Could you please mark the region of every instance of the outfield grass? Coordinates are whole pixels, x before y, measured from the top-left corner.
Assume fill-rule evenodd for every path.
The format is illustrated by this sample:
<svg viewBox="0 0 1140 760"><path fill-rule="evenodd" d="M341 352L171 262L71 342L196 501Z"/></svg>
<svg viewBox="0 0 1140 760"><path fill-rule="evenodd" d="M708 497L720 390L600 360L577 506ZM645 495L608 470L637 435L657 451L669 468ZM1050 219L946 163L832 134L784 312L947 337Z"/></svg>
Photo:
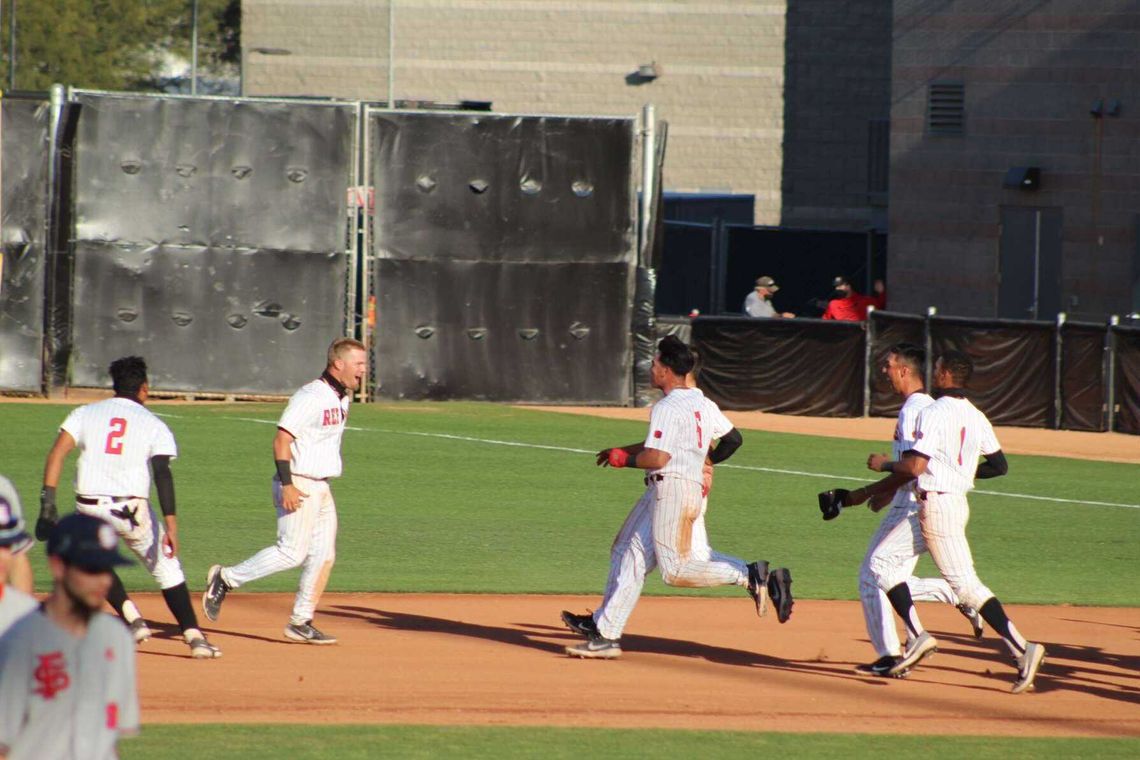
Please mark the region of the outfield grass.
<svg viewBox="0 0 1140 760"><path fill-rule="evenodd" d="M170 760L198 760L202 758L337 758L341 760L383 757L418 758L454 757L480 758L687 757L702 758L760 756L839 758L918 756L932 760L1010 760L1016 758L1136 758L1140 752L1140 739L1067 739L941 736L815 735L778 733L538 728L404 726L171 725L146 727L142 736L119 743L123 760L161 757Z"/></svg>
<svg viewBox="0 0 1140 760"><path fill-rule="evenodd" d="M340 519L337 565L328 588L333 591L599 593L605 579L610 541L643 487L638 472L596 468L591 451L642 439L645 423L550 413L479 403L407 403L353 408L344 446L346 472L334 485ZM1120 581L1134 576L1136 546L1140 543L1140 509L1088 505L1081 500L1136 504L1136 465L1012 455L1010 476L981 483L983 489L1073 499L1073 504L974 494L970 536L980 574L1005 602L1140 606L1140 585ZM763 558L793 568L799 598L856 599L858 565L879 518L860 508L824 524L814 501L817 490L856 482L743 468L768 468L866 479L866 453L888 447L863 441L747 431L743 448L717 475L708 518L712 546L748 559ZM275 540L275 519L269 496L273 426L282 408L280 404L155 405L176 434L181 455L174 465L184 563L192 589L201 588L209 564L237 562ZM0 409L0 471L14 479L34 520L43 460L68 406L6 403ZM258 581L249 591L292 591L297 571ZM646 593L732 594L735 589L679 592L652 578ZM124 573L128 588L153 589L145 572L136 567ZM58 501L68 508L75 456L70 457ZM486 440L553 447L548 449L490 443ZM37 578L46 577L37 551ZM934 572L927 559L919 570Z"/></svg>

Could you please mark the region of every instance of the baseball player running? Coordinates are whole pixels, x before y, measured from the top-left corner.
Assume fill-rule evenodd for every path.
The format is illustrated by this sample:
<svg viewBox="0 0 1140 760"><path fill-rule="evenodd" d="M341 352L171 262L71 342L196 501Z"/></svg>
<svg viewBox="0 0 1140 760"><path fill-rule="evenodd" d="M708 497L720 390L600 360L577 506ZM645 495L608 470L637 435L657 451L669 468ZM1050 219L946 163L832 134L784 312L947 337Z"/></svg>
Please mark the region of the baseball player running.
<svg viewBox="0 0 1140 760"><path fill-rule="evenodd" d="M208 619L216 621L228 592L250 582L287 569L303 566L291 618L284 630L285 637L298 642L320 645L336 644L336 638L312 626L313 616L334 564L337 521L335 505L328 481L342 475L341 444L353 391L359 387L367 363L364 345L351 338L337 338L328 349L326 370L319 378L306 384L291 397L279 421L273 447L276 469L272 482L273 499L277 514L277 542L239 564L227 567L211 566L201 604Z"/></svg>
<svg viewBox="0 0 1140 760"><path fill-rule="evenodd" d="M770 595L782 623L792 614L791 573L784 567L768 573L768 562L748 562L710 549L703 519L707 504L704 473L706 457L714 464L730 457L743 441L740 434L715 405L698 389L687 386L686 377L696 362L690 349L674 335L661 340L651 370L652 383L666 395L652 408L649 432L644 442L601 451L597 456L598 466L635 467L647 470L645 493L634 506L616 538L611 551L611 566L602 605L593 615L576 615L563 611L563 620L572 630L586 637L586 642L565 648L569 656L609 660L621 656L620 636L639 597L647 573L659 565L666 584L691 587L740 585L749 591L761 616L765 613ZM712 439L721 439L715 450L709 451Z"/></svg>
<svg viewBox="0 0 1140 760"><path fill-rule="evenodd" d="M918 514L919 504L912 488L884 492L869 502L871 510L877 512L886 506L890 507L870 542L859 573L860 598L870 642L879 657L875 662L856 666L856 672L885 677L899 660L900 646L894 615L884 591L905 580L914 600L937 601L955 605L970 622L976 638L982 635L985 626L976 611L961 603L944 578L917 578L913 573L919 557L925 550ZM935 401L924 391L923 372L925 361L925 350L912 344L901 343L889 349L882 371L888 378L894 390L905 399L899 413L892 446L895 460L913 448L919 413Z"/></svg>
<svg viewBox="0 0 1140 760"><path fill-rule="evenodd" d="M57 519L56 492L64 461L73 448L80 451L77 469L76 511L108 521L154 577L194 659L213 659L221 656L221 650L209 643L199 627L178 554L179 548L174 483L169 461L177 456L176 442L168 426L143 406L150 396L146 362L138 355L116 359L110 366L115 397L77 408L68 415L47 458L41 495L41 512L36 529L37 538L44 540ZM137 643L147 640L151 634L135 604L130 600L119 577L112 572L112 585L107 599L130 627ZM156 520L149 499L152 472L164 521Z"/></svg>
<svg viewBox="0 0 1140 760"><path fill-rule="evenodd" d="M0 476L0 636L18 620L33 610L37 605L36 600L29 594L9 584L12 565L16 559L15 548L29 544L30 538L26 531L19 497L13 485L7 478Z"/></svg>
<svg viewBox="0 0 1140 760"><path fill-rule="evenodd" d="M111 587L111 567L129 562L118 553L116 530L105 522L83 513L68 514L53 527L47 542L48 561L54 588L42 605L17 621L0 640L0 756L13 760L28 758L114 758L119 737L136 734L139 727L139 703L137 698L134 642L126 629L112 616L99 612Z"/></svg>
<svg viewBox="0 0 1140 760"><path fill-rule="evenodd" d="M919 415L913 447L897 460L889 460L885 455L873 454L867 459L869 469L892 474L877 484L852 493L852 500L873 497L883 490L913 480L919 503L919 519L925 544L940 572L963 603L977 610L988 625L1002 637L1015 660L1019 674L1012 687L1013 694L1030 690L1045 656L1044 645L1027 641L1007 616L999 600L978 578L965 532L970 512L966 495L974 486L974 479L1001 476L1009 469L989 420L966 397L965 387L974 369L969 356L957 351L946 351L936 361L933 379L939 398ZM937 650L937 641L923 628L906 582L887 590L887 597L912 636L901 657L889 671L891 675L901 674Z"/></svg>

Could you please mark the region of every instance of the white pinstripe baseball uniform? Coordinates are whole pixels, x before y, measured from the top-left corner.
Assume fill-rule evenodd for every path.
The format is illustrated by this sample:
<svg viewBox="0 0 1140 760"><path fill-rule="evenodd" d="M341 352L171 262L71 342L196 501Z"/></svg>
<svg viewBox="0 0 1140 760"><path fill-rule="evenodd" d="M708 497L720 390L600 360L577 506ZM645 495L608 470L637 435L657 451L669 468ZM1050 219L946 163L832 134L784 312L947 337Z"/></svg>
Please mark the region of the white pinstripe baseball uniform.
<svg viewBox="0 0 1140 760"><path fill-rule="evenodd" d="M976 573L965 531L969 518L969 508L966 495L973 487L979 456L993 454L1001 449L989 420L969 400L953 395L944 395L920 414L913 451L928 457L926 469L917 479L917 487L926 497L919 514L923 536L931 556L940 572L963 603L980 610L994 594L981 581Z"/></svg>
<svg viewBox="0 0 1140 760"><path fill-rule="evenodd" d="M912 575L919 557L926 549L918 518L919 503L912 487L908 485L897 490L886 514L871 539L859 573L859 589L866 626L871 644L880 656L893 656L899 654L900 646L894 613L885 592L902 582L908 582L913 600L938 601L956 605L959 601L944 578L919 578ZM913 448L920 412L935 402L927 393L915 392L909 395L900 409L892 444L893 460L899 460L904 452Z"/></svg>
<svg viewBox="0 0 1140 760"><path fill-rule="evenodd" d="M599 632L606 639L619 639L640 595L646 575L660 564L663 579L671 585L699 587L734 584L747 586L747 565L743 560L714 551L709 546L704 522L707 500L702 493L702 469L711 441L727 434L734 427L714 403L695 388L675 388L653 407L645 447L667 451L671 459L664 468L646 474L647 488L627 517L612 546L610 571L602 604L593 615Z"/></svg>
<svg viewBox="0 0 1140 760"><path fill-rule="evenodd" d="M128 546L142 561L163 590L186 582L178 557L167 557L161 549L165 528L163 521L156 519L149 501L151 485L150 459L157 456L177 457L177 448L173 434L165 423L139 402L121 396L75 408L61 424L61 429L71 436L80 452L77 466L76 489L76 510L109 522Z"/></svg>
<svg viewBox="0 0 1140 760"><path fill-rule="evenodd" d="M342 474L341 443L351 400L350 394L341 395L323 379L317 379L301 387L290 399L277 425L291 435L290 461L293 484L305 495L296 511L288 512L282 507L281 482L275 474L272 483L274 505L277 512L277 541L243 562L221 570L221 578L228 587L234 588L281 571L301 566L302 572L291 618L292 624L304 624L311 620L334 563L337 520L335 505L328 481Z"/></svg>

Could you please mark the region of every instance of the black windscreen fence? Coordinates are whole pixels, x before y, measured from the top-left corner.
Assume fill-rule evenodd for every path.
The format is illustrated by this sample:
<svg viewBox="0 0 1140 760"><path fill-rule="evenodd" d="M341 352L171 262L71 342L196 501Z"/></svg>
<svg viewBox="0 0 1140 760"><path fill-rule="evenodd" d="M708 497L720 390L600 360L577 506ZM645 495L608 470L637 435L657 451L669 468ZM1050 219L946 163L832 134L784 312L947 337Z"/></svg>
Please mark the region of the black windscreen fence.
<svg viewBox="0 0 1140 760"><path fill-rule="evenodd" d="M691 340L701 357L699 384L709 397L726 409L746 409L789 414L848 417L862 415L863 387L864 326L860 323L837 323L818 320L758 320L742 317L697 318L693 323Z"/></svg>
<svg viewBox="0 0 1140 760"><path fill-rule="evenodd" d="M1140 434L1140 327L1116 327L1115 332L1117 389L1116 402L1118 408L1116 429L1123 433Z"/></svg>
<svg viewBox="0 0 1140 760"><path fill-rule="evenodd" d="M1031 427L1052 427L1054 422L1055 376L1054 323L1023 322L1011 324L939 317L931 321L933 357L946 350L959 350L969 355L976 367L968 386L971 399L995 425L1013 425Z"/></svg>
<svg viewBox="0 0 1140 760"><path fill-rule="evenodd" d="M1104 372L1106 332L1104 325L1073 323L1066 323L1061 327L1062 343L1061 404L1061 427L1065 429L1101 432L1105 430L1105 396L1106 390Z"/></svg>
<svg viewBox="0 0 1140 760"><path fill-rule="evenodd" d="M73 282L69 366L73 386L106 386L109 361L131 353L146 357L154 390L259 394L285 394L321 372L328 343L346 330L347 264L347 191L354 177L355 106L320 103L259 102L79 93L74 152Z"/></svg>
<svg viewBox="0 0 1140 760"><path fill-rule="evenodd" d="M43 372L46 244L46 213L48 206L49 135L49 102L43 99L6 97L1 101L3 142L2 165L2 249L0 253L0 389L37 392L41 389Z"/></svg>
<svg viewBox="0 0 1140 760"><path fill-rule="evenodd" d="M474 398L504 401L547 401L628 404L633 394L631 332L636 270L632 184L633 120L369 111L368 176L375 189L374 263L371 272L378 311L374 353L379 395L395 398Z"/></svg>

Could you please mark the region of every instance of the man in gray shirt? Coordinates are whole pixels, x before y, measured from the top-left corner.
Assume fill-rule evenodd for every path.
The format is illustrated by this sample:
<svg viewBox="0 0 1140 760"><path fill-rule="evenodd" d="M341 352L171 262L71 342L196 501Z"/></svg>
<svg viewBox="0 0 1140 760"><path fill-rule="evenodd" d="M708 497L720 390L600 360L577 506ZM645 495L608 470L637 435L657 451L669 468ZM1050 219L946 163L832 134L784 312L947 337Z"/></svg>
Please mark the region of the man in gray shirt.
<svg viewBox="0 0 1140 760"><path fill-rule="evenodd" d="M756 285L753 291L745 299L743 310L749 316L759 318L768 318L775 317L792 318L795 314L788 312L776 312L771 300L772 295L780 289L771 276L762 276L756 280Z"/></svg>
<svg viewBox="0 0 1140 760"><path fill-rule="evenodd" d="M118 538L113 527L95 517L76 512L61 519L48 537L47 554L54 583L52 593L38 609L21 618L0 640L0 758L90 758L97 760L115 758L119 736L137 733L139 724L134 641L126 628L113 616L100 612L111 584L111 568L130 563L117 552Z"/></svg>

